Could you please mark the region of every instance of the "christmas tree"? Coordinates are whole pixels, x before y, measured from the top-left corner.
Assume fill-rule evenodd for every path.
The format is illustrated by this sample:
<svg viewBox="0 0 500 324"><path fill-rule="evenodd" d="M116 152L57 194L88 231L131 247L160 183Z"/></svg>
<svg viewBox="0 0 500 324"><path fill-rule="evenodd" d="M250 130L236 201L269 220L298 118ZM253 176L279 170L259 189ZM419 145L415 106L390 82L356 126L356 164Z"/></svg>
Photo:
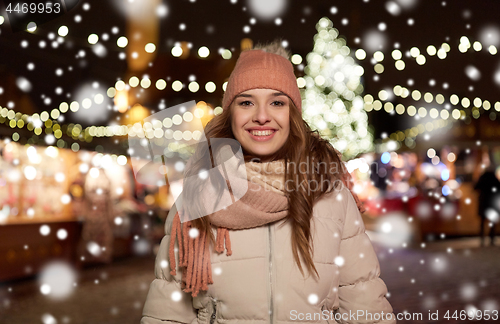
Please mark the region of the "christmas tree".
<svg viewBox="0 0 500 324"><path fill-rule="evenodd" d="M368 117L363 107L363 99L360 95L363 91L361 80L364 70L351 56L351 51L343 38L339 38L339 31L333 27L332 21L327 18L321 18L316 26L318 32L314 37L315 44L312 52L307 55L307 65L304 70L305 86L301 89L303 101L303 117L313 129L317 129L323 137L328 139L335 148L342 153L343 159L347 160L355 157L361 153L373 150L373 132L368 125Z"/></svg>

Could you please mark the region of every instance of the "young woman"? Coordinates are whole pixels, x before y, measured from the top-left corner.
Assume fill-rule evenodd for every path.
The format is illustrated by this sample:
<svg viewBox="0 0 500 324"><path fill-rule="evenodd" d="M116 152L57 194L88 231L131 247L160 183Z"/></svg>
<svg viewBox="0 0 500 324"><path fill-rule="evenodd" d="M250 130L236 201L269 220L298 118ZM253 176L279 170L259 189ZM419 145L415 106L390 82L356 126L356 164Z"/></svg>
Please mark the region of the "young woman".
<svg viewBox="0 0 500 324"><path fill-rule="evenodd" d="M301 116L301 97L287 51L277 43L242 52L229 79L223 100L223 112L208 123L205 129L206 139L227 138L241 143L247 179L229 182L227 187L235 191L242 185L249 187L245 194L229 206L206 216L181 222L179 213L173 208L166 220L166 234L160 245L155 266L156 279L152 282L143 311L142 324L177 323L340 323L396 323L395 317L385 296L387 289L381 278L378 260L365 231L360 213L362 206L350 190L350 178L336 150L308 126ZM198 194L203 201L214 199L202 189ZM183 191L196 191L196 187L187 185ZM220 149L211 145L212 153ZM190 168L199 171L194 162Z"/></svg>

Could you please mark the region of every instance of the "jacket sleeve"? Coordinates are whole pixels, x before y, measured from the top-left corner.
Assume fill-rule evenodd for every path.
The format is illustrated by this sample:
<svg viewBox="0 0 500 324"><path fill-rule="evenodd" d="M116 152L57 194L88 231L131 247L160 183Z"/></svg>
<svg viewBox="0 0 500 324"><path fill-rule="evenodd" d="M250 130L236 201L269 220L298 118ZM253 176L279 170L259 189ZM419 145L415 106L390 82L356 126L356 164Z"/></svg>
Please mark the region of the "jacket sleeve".
<svg viewBox="0 0 500 324"><path fill-rule="evenodd" d="M189 323L197 323L197 311L193 306L193 299L190 293L186 293L181 290L181 272L178 266L178 256L177 251L175 254L177 268L175 277L170 274L170 268L168 251L172 221L176 211L174 205L167 218L165 226L166 235L162 239L155 262L155 278L151 283L142 313L141 324ZM176 241L176 251L178 246Z"/></svg>
<svg viewBox="0 0 500 324"><path fill-rule="evenodd" d="M340 275L339 290L339 307L337 311L342 314L340 323L366 323L393 324L397 322L392 307L386 298L387 288L380 276L380 267L376 254L366 233L363 221L353 196L348 189L342 193L343 198L347 200L343 234L340 246L340 256L342 261L338 263Z"/></svg>

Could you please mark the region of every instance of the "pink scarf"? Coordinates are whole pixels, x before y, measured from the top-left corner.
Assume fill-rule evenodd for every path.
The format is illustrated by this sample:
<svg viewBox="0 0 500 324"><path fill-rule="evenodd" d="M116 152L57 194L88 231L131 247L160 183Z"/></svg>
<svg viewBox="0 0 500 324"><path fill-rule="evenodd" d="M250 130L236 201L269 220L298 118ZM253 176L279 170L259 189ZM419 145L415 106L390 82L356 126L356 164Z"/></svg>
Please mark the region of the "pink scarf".
<svg viewBox="0 0 500 324"><path fill-rule="evenodd" d="M288 199L285 195L284 184L284 164L283 160L264 163L246 162L248 190L243 197L227 207L209 215L211 224L217 227L216 243L215 250L219 253L223 253L225 244L227 256L232 255L231 246L228 229L236 230L257 227L283 219L288 213ZM174 250L176 237L179 245L179 265L182 269L182 280L181 287L184 292L191 292L193 297L196 297L200 290L208 290L208 284L213 284L210 256L210 251L208 247L208 238L204 232L194 238L189 237L189 230L193 227L190 220L181 225L179 213L176 213L173 221L170 240L169 252L171 275L176 275L176 267ZM351 191L352 185L349 173L345 173L343 181ZM365 212L357 196L353 193L354 197L361 212Z"/></svg>

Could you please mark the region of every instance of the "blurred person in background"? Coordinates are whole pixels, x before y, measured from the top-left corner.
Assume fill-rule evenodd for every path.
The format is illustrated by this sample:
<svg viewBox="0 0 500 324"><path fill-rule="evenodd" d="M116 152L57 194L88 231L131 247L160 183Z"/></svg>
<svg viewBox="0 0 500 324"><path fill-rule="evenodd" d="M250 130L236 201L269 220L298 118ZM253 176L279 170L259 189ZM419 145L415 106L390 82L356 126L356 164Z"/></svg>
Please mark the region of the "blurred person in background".
<svg viewBox="0 0 500 324"><path fill-rule="evenodd" d="M480 231L481 241L481 246L485 246L485 232L484 228L486 222L491 231L489 232L491 246L494 246L495 232L495 228L499 221L500 205L500 182L495 173L496 169L494 157L492 151L489 151L488 158L489 162L483 173L479 178L474 187L475 190L479 191L478 210L478 214L481 219Z"/></svg>

